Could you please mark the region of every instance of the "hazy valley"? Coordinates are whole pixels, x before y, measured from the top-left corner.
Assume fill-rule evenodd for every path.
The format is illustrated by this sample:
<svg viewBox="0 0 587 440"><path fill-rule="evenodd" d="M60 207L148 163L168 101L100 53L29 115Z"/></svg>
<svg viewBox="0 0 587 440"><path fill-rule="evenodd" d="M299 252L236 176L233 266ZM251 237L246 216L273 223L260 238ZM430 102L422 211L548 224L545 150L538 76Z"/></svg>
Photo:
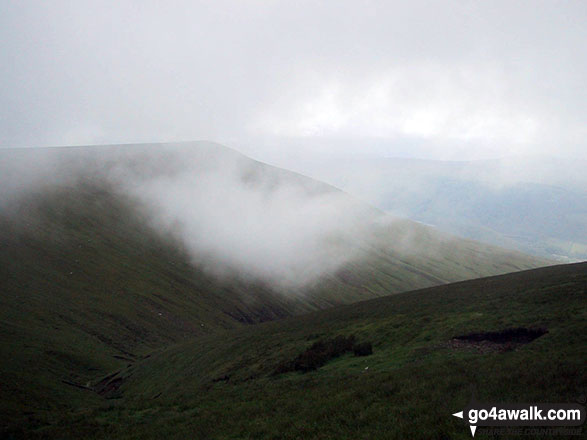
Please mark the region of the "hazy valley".
<svg viewBox="0 0 587 440"><path fill-rule="evenodd" d="M460 161L422 160L418 159L377 157L366 155L358 157L331 154L315 155L302 148L301 152L280 156L265 150L256 155L266 158L272 163L290 168L336 186L390 214L426 223L446 232L562 262L583 261L587 256L587 180L585 176L586 161L551 157L527 156L488 160Z"/></svg>

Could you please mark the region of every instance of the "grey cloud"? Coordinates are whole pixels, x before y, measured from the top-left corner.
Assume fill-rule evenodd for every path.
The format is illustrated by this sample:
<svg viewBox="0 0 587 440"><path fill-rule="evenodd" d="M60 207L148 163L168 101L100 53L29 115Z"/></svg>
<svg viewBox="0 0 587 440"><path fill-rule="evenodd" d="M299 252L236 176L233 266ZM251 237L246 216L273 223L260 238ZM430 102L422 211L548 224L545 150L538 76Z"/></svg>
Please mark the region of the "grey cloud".
<svg viewBox="0 0 587 440"><path fill-rule="evenodd" d="M584 155L587 68L585 54L587 7L584 2L515 1L411 2L362 1L288 2L273 1L163 2L148 1L108 2L23 1L3 3L0 7L0 104L0 146L47 145L212 139L240 146L265 137L382 138L388 141L387 154L396 152L398 140L408 137L426 143L423 154L435 154L441 149L454 159L464 148L469 156L508 153L540 153ZM344 147L357 152L359 145Z"/></svg>

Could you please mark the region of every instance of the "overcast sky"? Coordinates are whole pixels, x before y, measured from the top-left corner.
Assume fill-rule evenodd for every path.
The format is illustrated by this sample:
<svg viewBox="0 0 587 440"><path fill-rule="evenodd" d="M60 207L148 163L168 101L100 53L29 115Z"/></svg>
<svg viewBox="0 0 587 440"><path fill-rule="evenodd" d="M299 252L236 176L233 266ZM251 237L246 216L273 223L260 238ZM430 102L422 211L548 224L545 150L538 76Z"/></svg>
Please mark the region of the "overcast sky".
<svg viewBox="0 0 587 440"><path fill-rule="evenodd" d="M0 0L0 146L72 145L208 139L245 149L256 143L277 148L313 148L377 154L448 158L474 158L533 153L585 157L587 146L587 1L272 1L51 1Z"/></svg>

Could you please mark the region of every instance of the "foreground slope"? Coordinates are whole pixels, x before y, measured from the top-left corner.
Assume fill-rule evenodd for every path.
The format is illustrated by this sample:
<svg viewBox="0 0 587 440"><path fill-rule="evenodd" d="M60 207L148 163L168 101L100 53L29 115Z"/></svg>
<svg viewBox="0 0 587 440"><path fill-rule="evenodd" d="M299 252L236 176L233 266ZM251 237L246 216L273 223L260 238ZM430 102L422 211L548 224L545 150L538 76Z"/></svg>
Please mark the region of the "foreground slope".
<svg viewBox="0 0 587 440"><path fill-rule="evenodd" d="M587 379L585 372L587 321L587 263L545 268L457 283L405 293L194 339L158 352L129 365L104 381L96 380L107 399L60 413L38 411L16 417L6 432L18 436L106 438L330 438L351 439L360 438L419 439L470 438L468 427L450 415L465 407L473 391L481 401L514 402L575 402L585 394ZM360 358L346 353L312 372L276 373L279 364L294 358L317 341L353 334L360 342L372 342L374 354ZM543 330L547 333L529 343L476 345L454 344L454 336L483 332L492 332L519 327Z"/></svg>

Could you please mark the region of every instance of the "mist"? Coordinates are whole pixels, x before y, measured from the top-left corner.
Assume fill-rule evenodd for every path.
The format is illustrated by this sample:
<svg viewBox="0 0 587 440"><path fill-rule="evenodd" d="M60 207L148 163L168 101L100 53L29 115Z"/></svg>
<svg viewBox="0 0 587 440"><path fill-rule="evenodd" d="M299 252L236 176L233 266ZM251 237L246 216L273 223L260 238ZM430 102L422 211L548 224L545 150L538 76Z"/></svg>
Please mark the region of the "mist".
<svg viewBox="0 0 587 440"><path fill-rule="evenodd" d="M159 147L158 151L140 157L141 168L149 163L165 163L173 172L158 171L154 176L118 167L114 174L126 190L144 203L149 211L154 228L173 233L187 249L198 266L220 275L235 272L244 276L261 279L284 287L301 286L337 269L354 258L352 243L360 242L377 216L375 211L352 200L349 196L334 188L284 170L277 171L218 145L198 143L193 148Z"/></svg>
<svg viewBox="0 0 587 440"><path fill-rule="evenodd" d="M231 276L263 281L284 289L301 287L335 271L358 256L358 247L382 213L353 199L338 189L286 170L276 169L250 159L221 145L207 142L196 143L44 149L34 151L13 149L2 153L2 172L0 176L0 207L3 215L21 212L29 197L42 197L53 187L75 192L76 185L90 185L101 186L138 202L136 214L143 217L159 235L173 237L180 246L187 251L194 265L220 277Z"/></svg>

